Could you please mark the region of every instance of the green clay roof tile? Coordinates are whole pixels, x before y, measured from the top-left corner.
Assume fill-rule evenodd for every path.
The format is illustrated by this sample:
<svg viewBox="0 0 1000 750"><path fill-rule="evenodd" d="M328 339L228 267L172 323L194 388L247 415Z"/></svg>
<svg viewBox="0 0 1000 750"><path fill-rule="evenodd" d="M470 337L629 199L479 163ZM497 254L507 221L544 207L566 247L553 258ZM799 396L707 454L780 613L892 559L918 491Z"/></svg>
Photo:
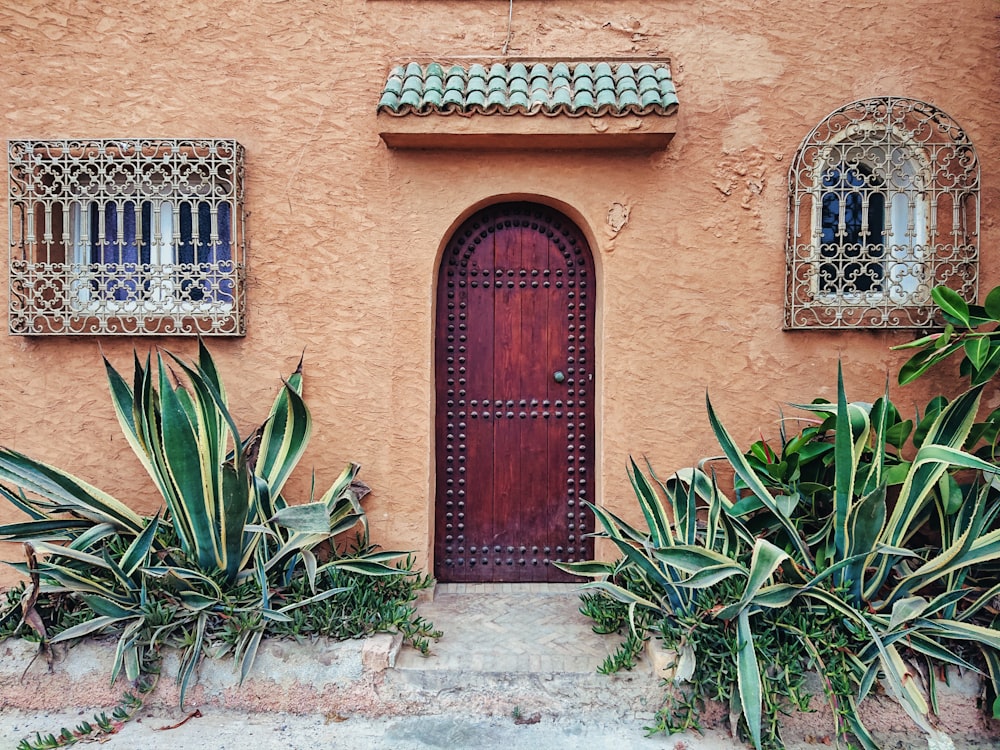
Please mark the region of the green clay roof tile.
<svg viewBox="0 0 1000 750"><path fill-rule="evenodd" d="M642 93L640 101L641 106L646 107L654 106L660 104L661 98L658 89L656 90L647 90L646 92Z"/></svg>
<svg viewBox="0 0 1000 750"><path fill-rule="evenodd" d="M517 108L526 109L530 107L530 102L526 93L519 91L512 91L507 103L507 106L512 109Z"/></svg>
<svg viewBox="0 0 1000 750"><path fill-rule="evenodd" d="M609 75L603 75L605 76L598 77L595 82L595 91L602 91L606 90L615 91L615 86L614 79Z"/></svg>
<svg viewBox="0 0 1000 750"><path fill-rule="evenodd" d="M605 89L598 92L596 99L596 105L599 109L606 107L610 108L617 105L617 99L613 89Z"/></svg>
<svg viewBox="0 0 1000 750"><path fill-rule="evenodd" d="M400 107L407 106L414 108L422 106L422 99L419 93L413 90L409 90L404 92L399 101Z"/></svg>
<svg viewBox="0 0 1000 750"><path fill-rule="evenodd" d="M465 104L465 97L462 91L458 89L450 88L444 92L442 99L442 105L445 106L454 105L460 107Z"/></svg>
<svg viewBox="0 0 1000 750"><path fill-rule="evenodd" d="M500 63L468 65L412 62L392 68L384 84L377 107L378 112L396 116L463 113L468 114L503 114L591 116L658 115L672 115L678 105L674 83L667 62L651 61L635 65L579 62L571 65L563 62L553 64L516 62L509 66Z"/></svg>
<svg viewBox="0 0 1000 750"><path fill-rule="evenodd" d="M593 109L595 106L595 101L593 96L589 91L581 90L576 93L573 99L573 107L574 111L579 111L585 109Z"/></svg>
<svg viewBox="0 0 1000 750"><path fill-rule="evenodd" d="M398 95L390 91L385 91L382 96L378 104L378 110L380 111L384 110L395 111L399 109L399 99Z"/></svg>

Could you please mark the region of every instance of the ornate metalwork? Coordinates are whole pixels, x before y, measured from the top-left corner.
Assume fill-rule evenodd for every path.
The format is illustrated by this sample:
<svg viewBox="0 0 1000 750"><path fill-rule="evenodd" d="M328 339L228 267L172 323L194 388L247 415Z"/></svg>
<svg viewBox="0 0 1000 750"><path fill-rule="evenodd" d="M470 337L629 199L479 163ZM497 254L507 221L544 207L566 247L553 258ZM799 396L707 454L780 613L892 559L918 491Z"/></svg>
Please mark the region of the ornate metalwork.
<svg viewBox="0 0 1000 750"><path fill-rule="evenodd" d="M245 335L246 259L244 209L244 147L232 140L187 139L183 140L151 139L83 140L15 140L8 142L10 254L9 271L9 333L18 335L81 334L122 335Z"/></svg>
<svg viewBox="0 0 1000 750"><path fill-rule="evenodd" d="M953 119L929 103L907 98L881 97L853 102L828 115L803 141L790 168L785 311L785 328L920 328L936 325L930 291L937 285L948 285L971 303L977 296L980 199L980 168L976 150L963 129Z"/></svg>

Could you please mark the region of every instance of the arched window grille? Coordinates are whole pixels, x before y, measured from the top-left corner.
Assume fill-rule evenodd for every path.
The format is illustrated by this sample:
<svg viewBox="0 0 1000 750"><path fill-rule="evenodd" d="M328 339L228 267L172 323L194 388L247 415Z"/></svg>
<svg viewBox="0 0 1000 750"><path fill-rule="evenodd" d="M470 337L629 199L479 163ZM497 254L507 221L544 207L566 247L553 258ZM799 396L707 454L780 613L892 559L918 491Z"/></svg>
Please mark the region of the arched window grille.
<svg viewBox="0 0 1000 750"><path fill-rule="evenodd" d="M785 328L921 328L936 324L930 292L936 285L948 285L969 301L975 301L978 284L979 203L980 168L975 149L962 128L946 114L924 101L884 96L850 103L827 116L803 141L790 168L785 311Z"/></svg>

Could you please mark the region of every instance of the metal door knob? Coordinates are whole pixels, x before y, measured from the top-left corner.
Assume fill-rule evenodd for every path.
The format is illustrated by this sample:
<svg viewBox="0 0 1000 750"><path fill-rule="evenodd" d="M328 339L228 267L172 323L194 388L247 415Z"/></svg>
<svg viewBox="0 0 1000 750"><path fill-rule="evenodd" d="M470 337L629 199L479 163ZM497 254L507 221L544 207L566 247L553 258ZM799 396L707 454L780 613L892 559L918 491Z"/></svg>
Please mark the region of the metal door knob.
<svg viewBox="0 0 1000 750"><path fill-rule="evenodd" d="M556 383L561 383L565 381L565 374L561 371L556 371L553 376Z"/></svg>

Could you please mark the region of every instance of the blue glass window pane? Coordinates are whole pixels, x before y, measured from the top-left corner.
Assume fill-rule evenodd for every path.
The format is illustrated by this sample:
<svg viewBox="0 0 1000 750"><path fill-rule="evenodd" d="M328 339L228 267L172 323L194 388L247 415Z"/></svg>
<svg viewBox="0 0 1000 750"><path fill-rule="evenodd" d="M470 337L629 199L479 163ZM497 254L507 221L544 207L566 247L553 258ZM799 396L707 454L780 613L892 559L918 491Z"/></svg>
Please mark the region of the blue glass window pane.
<svg viewBox="0 0 1000 750"><path fill-rule="evenodd" d="M827 171L823 174L821 256L830 261L820 264L820 290L829 293L852 293L881 290L885 271L882 260L884 255L885 195L880 182L864 164L846 167L842 165ZM866 218L864 208L866 200L868 207ZM843 209L843 224L841 224L841 209Z"/></svg>

